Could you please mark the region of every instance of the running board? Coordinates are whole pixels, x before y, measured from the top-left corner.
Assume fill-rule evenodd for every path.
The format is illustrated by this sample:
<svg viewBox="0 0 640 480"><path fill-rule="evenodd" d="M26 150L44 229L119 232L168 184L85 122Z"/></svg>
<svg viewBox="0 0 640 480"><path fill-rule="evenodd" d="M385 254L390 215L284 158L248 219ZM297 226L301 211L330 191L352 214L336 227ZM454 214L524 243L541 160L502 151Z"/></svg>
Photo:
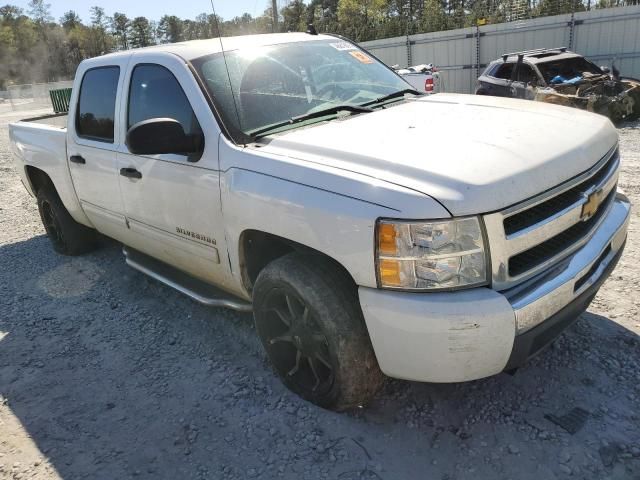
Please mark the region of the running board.
<svg viewBox="0 0 640 480"><path fill-rule="evenodd" d="M201 304L213 307L223 307L244 312L252 312L252 304L235 298L212 285L191 276L167 264L128 247L124 247L123 252L127 264L136 270L188 296Z"/></svg>

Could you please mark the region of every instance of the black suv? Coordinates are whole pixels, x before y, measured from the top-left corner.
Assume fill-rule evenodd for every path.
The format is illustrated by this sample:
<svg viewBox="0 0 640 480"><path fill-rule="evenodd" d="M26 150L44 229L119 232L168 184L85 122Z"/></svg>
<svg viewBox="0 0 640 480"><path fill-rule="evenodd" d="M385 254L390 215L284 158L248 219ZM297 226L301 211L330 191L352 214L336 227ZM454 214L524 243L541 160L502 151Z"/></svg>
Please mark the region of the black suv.
<svg viewBox="0 0 640 480"><path fill-rule="evenodd" d="M582 56L564 48L542 49L511 53L503 55L501 59L492 61L479 78L475 93L481 95L489 95L517 98L534 99L536 88L552 87L557 84L569 82L588 72L594 75L609 74L608 69L599 67L587 60Z"/></svg>

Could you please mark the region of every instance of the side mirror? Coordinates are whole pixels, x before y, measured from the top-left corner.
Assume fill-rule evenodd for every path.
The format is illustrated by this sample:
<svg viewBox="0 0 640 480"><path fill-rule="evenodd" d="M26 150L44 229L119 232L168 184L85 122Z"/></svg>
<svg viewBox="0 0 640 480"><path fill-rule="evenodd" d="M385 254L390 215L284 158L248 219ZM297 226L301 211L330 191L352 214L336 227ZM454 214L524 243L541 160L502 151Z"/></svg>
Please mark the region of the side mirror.
<svg viewBox="0 0 640 480"><path fill-rule="evenodd" d="M204 144L204 136L201 132L199 135L186 135L182 126L177 120L169 118L154 118L135 123L128 131L126 137L126 144L132 154L141 155L170 154L183 154L192 155L202 152Z"/></svg>
<svg viewBox="0 0 640 480"><path fill-rule="evenodd" d="M605 66L601 66L600 68L603 73L605 74L609 74L610 72L610 68Z"/></svg>

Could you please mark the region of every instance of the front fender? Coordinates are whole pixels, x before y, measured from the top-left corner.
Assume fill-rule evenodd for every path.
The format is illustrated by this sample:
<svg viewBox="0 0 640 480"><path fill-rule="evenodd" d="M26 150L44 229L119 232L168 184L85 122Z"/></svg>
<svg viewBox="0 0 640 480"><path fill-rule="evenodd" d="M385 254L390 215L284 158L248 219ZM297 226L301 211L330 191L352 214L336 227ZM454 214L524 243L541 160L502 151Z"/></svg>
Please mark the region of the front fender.
<svg viewBox="0 0 640 480"><path fill-rule="evenodd" d="M358 285L376 288L376 277L374 255L374 231L377 218L449 218L449 214L442 206L428 196L393 185L385 186L384 182L371 179L374 186L367 184L369 177L336 176L336 172L330 172L265 156L259 156L251 152L229 149L238 156L238 163L246 165L260 165L262 172L239 167L228 168L221 177L222 206L231 265L240 265L239 250L240 238L244 230L258 230L285 238L314 249L336 260L348 271ZM364 192L375 193L364 198ZM341 192L331 191L338 186Z"/></svg>

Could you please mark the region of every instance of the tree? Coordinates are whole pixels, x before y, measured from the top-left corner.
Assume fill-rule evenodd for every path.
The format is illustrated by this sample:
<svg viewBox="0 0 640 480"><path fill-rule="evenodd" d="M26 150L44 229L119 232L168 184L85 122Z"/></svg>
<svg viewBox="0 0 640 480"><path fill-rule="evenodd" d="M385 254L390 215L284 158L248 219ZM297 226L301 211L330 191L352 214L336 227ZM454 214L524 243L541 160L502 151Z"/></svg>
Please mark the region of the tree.
<svg viewBox="0 0 640 480"><path fill-rule="evenodd" d="M538 5L535 12L535 16L545 16L584 11L585 7L580 0L542 0Z"/></svg>
<svg viewBox="0 0 640 480"><path fill-rule="evenodd" d="M306 20L307 8L302 0L294 0L282 9L281 13L283 20L283 27L285 32L306 31Z"/></svg>
<svg viewBox="0 0 640 480"><path fill-rule="evenodd" d="M91 23L93 27L99 28L106 31L108 24L108 20L104 8L98 6L94 6L90 8L91 19Z"/></svg>
<svg viewBox="0 0 640 480"><path fill-rule="evenodd" d="M425 0L421 21L424 32L430 32L444 30L447 28L447 17L441 0Z"/></svg>
<svg viewBox="0 0 640 480"><path fill-rule="evenodd" d="M126 14L118 12L115 12L111 20L111 29L113 34L117 41L119 48L126 51L129 47L129 37L130 21Z"/></svg>
<svg viewBox="0 0 640 480"><path fill-rule="evenodd" d="M152 45L153 37L152 29L148 19L141 16L133 19L131 23L130 34L130 39L129 43L132 48L138 48Z"/></svg>
<svg viewBox="0 0 640 480"><path fill-rule="evenodd" d="M98 56L111 51L112 43L112 37L107 34L108 19L103 8L96 6L90 8L91 18L91 25L87 33L87 42L86 51L89 56Z"/></svg>
<svg viewBox="0 0 640 480"><path fill-rule="evenodd" d="M165 15L160 20L158 26L158 36L161 43L174 43L182 41L184 25L182 20L176 16L170 15L172 16Z"/></svg>
<svg viewBox="0 0 640 480"><path fill-rule="evenodd" d="M11 5L6 5L1 7L0 8L0 16L3 23L10 22L15 22L19 17L23 16L23 11L21 8Z"/></svg>
<svg viewBox="0 0 640 480"><path fill-rule="evenodd" d="M88 31L87 27L83 25L79 25L71 30L67 34L67 54L66 59L68 71L73 72L79 63L84 59L88 57L88 54L85 47L88 45Z"/></svg>
<svg viewBox="0 0 640 480"><path fill-rule="evenodd" d="M374 36L376 26L383 22L386 16L386 9L387 5L385 0L339 0L338 7L338 20L343 30L349 37L359 41L368 40L375 37Z"/></svg>
<svg viewBox="0 0 640 480"><path fill-rule="evenodd" d="M50 13L50 9L51 5L43 2L45 0L30 0L28 4L28 12L37 24L41 26L54 20Z"/></svg>
<svg viewBox="0 0 640 480"><path fill-rule="evenodd" d="M218 31L218 26L222 19L211 14L202 13L197 16L195 20L197 32L197 39L205 39L212 38L220 36L220 33Z"/></svg>
<svg viewBox="0 0 640 480"><path fill-rule="evenodd" d="M249 14L247 12L241 16L237 17L225 22L219 19L221 26L221 32L214 35L215 36L227 36L242 35L262 32L259 27L256 19ZM268 30L264 30L265 33Z"/></svg>
<svg viewBox="0 0 640 480"><path fill-rule="evenodd" d="M81 25L81 20L78 14L74 10L69 10L63 14L59 21L66 33L73 29Z"/></svg>

